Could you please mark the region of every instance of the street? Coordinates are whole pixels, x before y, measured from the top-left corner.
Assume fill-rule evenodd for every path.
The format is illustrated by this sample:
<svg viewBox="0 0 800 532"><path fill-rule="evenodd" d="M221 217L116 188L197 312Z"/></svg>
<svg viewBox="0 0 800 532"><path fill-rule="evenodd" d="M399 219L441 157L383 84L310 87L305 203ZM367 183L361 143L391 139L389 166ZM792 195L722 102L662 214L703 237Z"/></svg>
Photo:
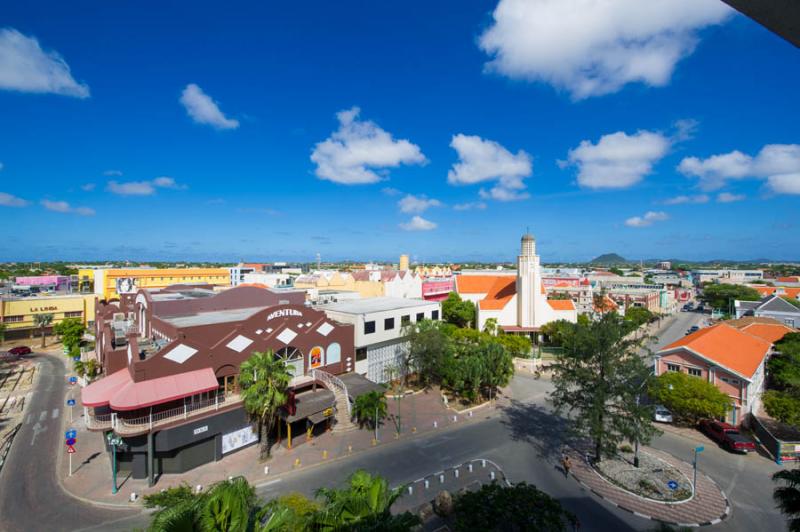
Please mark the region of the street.
<svg viewBox="0 0 800 532"><path fill-rule="evenodd" d="M435 433L389 443L353 456L265 481L257 486L259 496L266 499L294 491L312 496L318 487L341 485L348 475L359 468L385 476L392 485L400 485L471 459L486 458L495 461L513 482L525 481L534 484L559 500L580 518L583 530L645 530L654 528L654 523L607 504L582 488L574 479L566 479L556 466L561 446L565 440L562 434L563 420L550 412L545 398L552 385L548 380L518 374L511 385L514 402L496 415L467 424L451 426ZM38 420L41 412L47 412L33 444L35 423L23 425L0 481L0 510L7 530L128 530L146 527L149 521L148 514L97 508L73 499L62 491L55 480L52 466L55 452L63 452L58 420L51 413L60 408L64 395L64 368L60 358L44 357L42 376L28 412ZM693 447L705 444L699 468L716 481L730 498L733 508L732 516L713 528L733 531L782 530L786 527L783 517L773 507L771 474L780 467L760 455L738 456L724 451L697 433L689 437L666 432L651 445L690 462ZM686 329L703 318L695 313L679 313L658 336L657 347L683 336ZM226 476L222 462L220 478Z"/></svg>

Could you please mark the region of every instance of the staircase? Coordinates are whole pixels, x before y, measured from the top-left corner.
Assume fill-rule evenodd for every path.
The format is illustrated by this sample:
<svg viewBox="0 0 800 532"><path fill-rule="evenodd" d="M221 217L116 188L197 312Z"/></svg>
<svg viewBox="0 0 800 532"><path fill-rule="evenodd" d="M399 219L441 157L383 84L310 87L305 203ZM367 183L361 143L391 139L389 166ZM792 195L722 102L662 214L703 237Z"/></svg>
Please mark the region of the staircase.
<svg viewBox="0 0 800 532"><path fill-rule="evenodd" d="M357 429L357 425L352 422L349 396L346 385L338 378L333 375L321 370L315 369L310 373L312 377L320 382L335 394L335 414L336 422L333 427L333 432L345 432Z"/></svg>

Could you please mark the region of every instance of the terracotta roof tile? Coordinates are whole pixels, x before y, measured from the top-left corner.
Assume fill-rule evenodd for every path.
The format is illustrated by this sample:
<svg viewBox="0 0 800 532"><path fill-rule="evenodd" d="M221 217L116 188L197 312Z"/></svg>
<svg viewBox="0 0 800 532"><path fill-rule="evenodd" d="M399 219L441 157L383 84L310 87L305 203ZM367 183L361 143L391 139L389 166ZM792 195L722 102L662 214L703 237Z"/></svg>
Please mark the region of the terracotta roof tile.
<svg viewBox="0 0 800 532"><path fill-rule="evenodd" d="M560 311L568 311L575 310L574 302L570 298L565 300L548 300L548 304L555 310Z"/></svg>
<svg viewBox="0 0 800 532"><path fill-rule="evenodd" d="M752 323L739 329L747 333L761 338L773 344L779 341L788 333L797 332L796 330L783 324L774 324Z"/></svg>
<svg viewBox="0 0 800 532"><path fill-rule="evenodd" d="M772 343L757 336L751 335L725 323L719 323L710 327L703 328L676 341L659 350L659 354L677 348L686 348L711 361L748 379L752 377L769 351Z"/></svg>
<svg viewBox="0 0 800 532"><path fill-rule="evenodd" d="M498 276L484 299L479 302L480 309L485 310L500 310L506 306L516 293L516 277L512 276Z"/></svg>
<svg viewBox="0 0 800 532"><path fill-rule="evenodd" d="M458 293L473 294L488 294L495 282L502 279L511 279L515 281L516 277L511 275L460 275L455 277L456 281L456 290Z"/></svg>

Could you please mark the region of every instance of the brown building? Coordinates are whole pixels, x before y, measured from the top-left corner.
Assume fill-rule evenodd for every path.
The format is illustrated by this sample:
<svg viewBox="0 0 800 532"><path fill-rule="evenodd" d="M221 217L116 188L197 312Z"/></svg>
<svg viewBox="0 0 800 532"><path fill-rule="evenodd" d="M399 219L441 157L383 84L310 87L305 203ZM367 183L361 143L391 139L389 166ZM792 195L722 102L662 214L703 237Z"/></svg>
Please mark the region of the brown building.
<svg viewBox="0 0 800 532"><path fill-rule="evenodd" d="M248 285L216 293L207 287L179 285L156 291L141 290L110 302L98 302L95 321L98 357L106 375L82 390L87 427L93 430L117 433L125 442L117 452L122 470L130 470L136 478L185 471L257 441L242 405L238 383L239 367L253 352L270 350L287 362L294 376L290 384L291 404L282 409L278 430L290 446L294 432L295 444L313 435L313 431L350 424L350 402L357 393L372 389L371 382L355 374L337 378L354 359L354 327L330 320L324 312L305 306L303 291L274 291Z"/></svg>

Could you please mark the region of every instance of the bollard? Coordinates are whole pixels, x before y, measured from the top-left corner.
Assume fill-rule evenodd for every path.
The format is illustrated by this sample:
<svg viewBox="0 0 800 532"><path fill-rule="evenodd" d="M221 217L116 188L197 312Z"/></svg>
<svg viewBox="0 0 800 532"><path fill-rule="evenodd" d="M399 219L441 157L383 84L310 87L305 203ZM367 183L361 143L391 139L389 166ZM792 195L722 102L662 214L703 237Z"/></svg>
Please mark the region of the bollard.
<svg viewBox="0 0 800 532"><path fill-rule="evenodd" d="M407 490L409 495L413 494L413 486L409 485Z"/></svg>
<svg viewBox="0 0 800 532"><path fill-rule="evenodd" d="M490 478L491 480L495 480L495 473L496 472L492 471L490 473Z"/></svg>
<svg viewBox="0 0 800 532"><path fill-rule="evenodd" d="M454 472L455 478L459 478L459 470L457 469L456 468Z"/></svg>
<svg viewBox="0 0 800 532"><path fill-rule="evenodd" d="M440 483L444 483L444 474L440 474L439 477L439 479Z"/></svg>
<svg viewBox="0 0 800 532"><path fill-rule="evenodd" d="M198 484L196 487L196 493L200 493L202 491L203 487L202 485Z"/></svg>
<svg viewBox="0 0 800 532"><path fill-rule="evenodd" d="M234 477L232 476L228 476L228 481L232 481Z"/></svg>
<svg viewBox="0 0 800 532"><path fill-rule="evenodd" d="M326 460L328 457L328 452L327 450L323 450L322 455L323 460Z"/></svg>
<svg viewBox="0 0 800 532"><path fill-rule="evenodd" d="M452 422L457 422L457 417L455 414L452 419L454 421Z"/></svg>
<svg viewBox="0 0 800 532"><path fill-rule="evenodd" d="M377 444L377 441L374 437L371 441L371 445L374 446L378 445Z"/></svg>
<svg viewBox="0 0 800 532"><path fill-rule="evenodd" d="M412 427L412 433L416 433L417 432L417 428L416 427Z"/></svg>
<svg viewBox="0 0 800 532"><path fill-rule="evenodd" d="M294 462L294 467L299 467L301 465L301 461L300 458L296 458Z"/></svg>
<svg viewBox="0 0 800 532"><path fill-rule="evenodd" d="M135 502L137 498L137 494L134 492L133 491L130 495L130 502Z"/></svg>
<svg viewBox="0 0 800 532"><path fill-rule="evenodd" d="M394 435L395 440L396 439L399 439L400 435L400 434L396 432Z"/></svg>
<svg viewBox="0 0 800 532"><path fill-rule="evenodd" d="M269 474L269 466L265 466L264 469L264 474L267 475Z"/></svg>
<svg viewBox="0 0 800 532"><path fill-rule="evenodd" d="M438 421L434 421L433 423L433 427L436 428L438 428Z"/></svg>
<svg viewBox="0 0 800 532"><path fill-rule="evenodd" d="M352 453L352 445L348 445L348 454Z"/></svg>
<svg viewBox="0 0 800 532"><path fill-rule="evenodd" d="M468 465L468 470L471 474L473 471L473 465L474 464L470 463Z"/></svg>
<svg viewBox="0 0 800 532"><path fill-rule="evenodd" d="M473 412L471 411L468 412L468 417L471 417L469 418L473 417Z"/></svg>
<svg viewBox="0 0 800 532"><path fill-rule="evenodd" d="M425 489L428 489L429 487L429 480L427 479L424 480L424 485Z"/></svg>
<svg viewBox="0 0 800 532"><path fill-rule="evenodd" d="M486 460L484 459L481 460L482 466L484 469L486 466Z"/></svg>

